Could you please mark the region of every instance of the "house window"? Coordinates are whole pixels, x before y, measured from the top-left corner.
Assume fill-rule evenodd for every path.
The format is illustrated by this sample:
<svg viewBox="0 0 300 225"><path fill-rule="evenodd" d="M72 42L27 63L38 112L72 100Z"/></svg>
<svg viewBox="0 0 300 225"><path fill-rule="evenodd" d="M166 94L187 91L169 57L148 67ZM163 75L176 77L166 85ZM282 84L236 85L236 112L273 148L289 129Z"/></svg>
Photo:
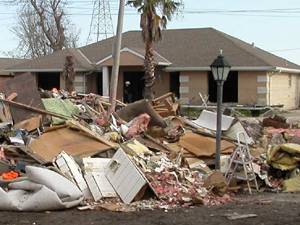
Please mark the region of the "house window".
<svg viewBox="0 0 300 225"><path fill-rule="evenodd" d="M289 79L288 81L289 83L288 82L290 88L292 85L292 75L290 73L288 79Z"/></svg>
<svg viewBox="0 0 300 225"><path fill-rule="evenodd" d="M223 102L226 103L237 103L238 101L238 71L230 71L230 72L227 79L224 83L223 90ZM217 85L215 81L211 72L208 72L208 76L209 96L209 101L212 102L217 102Z"/></svg>

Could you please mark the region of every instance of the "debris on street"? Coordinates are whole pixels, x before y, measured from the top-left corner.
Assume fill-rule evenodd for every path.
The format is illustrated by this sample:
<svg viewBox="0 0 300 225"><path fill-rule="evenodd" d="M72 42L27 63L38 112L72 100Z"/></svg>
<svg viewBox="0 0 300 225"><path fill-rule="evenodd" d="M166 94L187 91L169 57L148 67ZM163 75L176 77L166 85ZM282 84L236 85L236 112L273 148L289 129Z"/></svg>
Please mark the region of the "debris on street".
<svg viewBox="0 0 300 225"><path fill-rule="evenodd" d="M235 192L252 188L247 179L231 178L229 182L225 174L234 170L237 174L250 169L257 180L256 189L275 191L299 191L300 133L297 127L290 128L285 118L277 117L267 118L262 121L253 121L241 120L235 116L223 115L221 150L221 167L220 171L214 169L216 149L216 112L204 109L196 120L181 116L179 112L180 105L170 92L152 101L142 100L127 104L117 100L117 112L108 113L110 104L107 97L91 94L70 93L63 90L41 91L25 89L34 93L32 97L37 104L31 105L28 98L23 98L23 92L12 92L9 83L0 99L0 184L1 210L28 211L39 211L63 209L77 206L79 210L103 210L127 212L150 209L160 209L167 210L176 208L203 205L211 206L225 204L234 200ZM251 214L226 216L230 220L255 217ZM238 136L242 133L244 138Z"/></svg>

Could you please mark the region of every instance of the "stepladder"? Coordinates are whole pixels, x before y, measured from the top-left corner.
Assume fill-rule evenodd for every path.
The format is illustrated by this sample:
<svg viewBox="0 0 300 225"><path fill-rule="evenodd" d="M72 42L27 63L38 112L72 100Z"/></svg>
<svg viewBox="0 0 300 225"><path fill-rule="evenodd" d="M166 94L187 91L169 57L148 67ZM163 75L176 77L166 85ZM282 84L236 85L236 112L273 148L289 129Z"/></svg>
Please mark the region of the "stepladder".
<svg viewBox="0 0 300 225"><path fill-rule="evenodd" d="M237 146L235 150L232 154L230 158L230 160L228 168L225 174L225 178L229 186L233 179L245 181L247 182L248 190L251 195L252 193L251 186L250 182L254 182L256 190L258 191L258 186L256 178L256 175L253 168L253 164L252 157L250 153L249 147L246 140L246 136L244 132L241 132L237 133Z"/></svg>

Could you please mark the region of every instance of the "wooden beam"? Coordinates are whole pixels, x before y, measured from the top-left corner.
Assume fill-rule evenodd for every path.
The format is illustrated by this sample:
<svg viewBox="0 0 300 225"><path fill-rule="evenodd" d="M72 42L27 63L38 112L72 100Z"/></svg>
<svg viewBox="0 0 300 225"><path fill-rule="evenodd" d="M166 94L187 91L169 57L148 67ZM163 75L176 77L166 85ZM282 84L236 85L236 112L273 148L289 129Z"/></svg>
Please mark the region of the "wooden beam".
<svg viewBox="0 0 300 225"><path fill-rule="evenodd" d="M8 104L21 108L34 112L45 115L50 115L58 118L65 119L67 120L72 118L73 117L66 116L61 114L55 113L48 111L36 108L31 106L25 105L25 104L12 101L1 99L0 100L1 101Z"/></svg>

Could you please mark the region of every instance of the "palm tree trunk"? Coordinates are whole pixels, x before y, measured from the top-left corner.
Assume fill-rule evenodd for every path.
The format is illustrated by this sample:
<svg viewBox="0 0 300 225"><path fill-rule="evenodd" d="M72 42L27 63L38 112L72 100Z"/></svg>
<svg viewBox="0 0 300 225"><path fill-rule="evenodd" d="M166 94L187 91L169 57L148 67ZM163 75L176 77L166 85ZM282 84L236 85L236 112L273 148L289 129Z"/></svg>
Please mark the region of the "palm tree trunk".
<svg viewBox="0 0 300 225"><path fill-rule="evenodd" d="M145 81L144 98L147 99L152 100L154 97L153 88L155 80L155 71L154 56L153 41L146 41L145 52L145 60L144 64L145 70L145 77L144 75Z"/></svg>

